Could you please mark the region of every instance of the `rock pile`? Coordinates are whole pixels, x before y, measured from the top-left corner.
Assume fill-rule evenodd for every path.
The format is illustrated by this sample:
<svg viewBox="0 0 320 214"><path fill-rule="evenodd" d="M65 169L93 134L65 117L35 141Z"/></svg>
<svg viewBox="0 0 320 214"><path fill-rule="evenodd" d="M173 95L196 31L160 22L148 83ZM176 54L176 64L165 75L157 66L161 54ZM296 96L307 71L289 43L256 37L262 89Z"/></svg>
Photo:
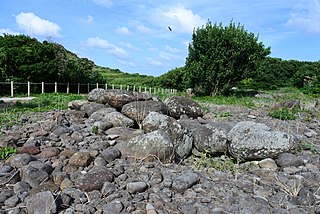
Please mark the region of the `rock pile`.
<svg viewBox="0 0 320 214"><path fill-rule="evenodd" d="M32 114L22 118L24 125L20 127L16 126L2 131L4 134L0 136L0 146L11 145L17 147L19 153L0 163L0 213L115 213L131 213L135 214L146 213L265 213L320 213L320 170L320 156L309 153L299 155L290 153L296 148L300 138L288 133L272 130L266 125L245 120L237 124L218 122L203 118L203 114L199 104L185 97L173 97L163 102L157 97L143 93L112 90L94 89L88 96L88 100L74 101L69 104L71 110ZM201 172L191 165L193 157L200 152L220 157L230 154L238 163L232 168L221 171L212 168Z"/></svg>

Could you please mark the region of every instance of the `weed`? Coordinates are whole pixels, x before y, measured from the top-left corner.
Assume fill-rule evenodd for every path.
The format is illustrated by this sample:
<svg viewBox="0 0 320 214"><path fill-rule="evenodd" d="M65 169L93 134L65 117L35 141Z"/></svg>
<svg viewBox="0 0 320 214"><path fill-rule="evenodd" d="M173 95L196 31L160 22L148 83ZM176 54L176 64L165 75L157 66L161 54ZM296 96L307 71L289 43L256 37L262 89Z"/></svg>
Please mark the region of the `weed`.
<svg viewBox="0 0 320 214"><path fill-rule="evenodd" d="M298 117L296 115L298 111L298 109L296 108L290 108L285 107L281 108L278 109L274 110L273 110L269 112L269 116L270 116L277 119L284 120L294 120Z"/></svg>
<svg viewBox="0 0 320 214"><path fill-rule="evenodd" d="M15 148L11 146L3 146L5 147L1 147L0 150L0 159L5 159L9 157L10 155L14 154L18 153L17 152L16 148Z"/></svg>
<svg viewBox="0 0 320 214"><path fill-rule="evenodd" d="M226 156L217 157L213 157L206 151L201 153L200 152L200 157L194 157L194 161L197 168L203 170L201 169L209 168L213 168L220 171L228 171L235 172L236 170L236 166L234 162L234 159L231 158Z"/></svg>
<svg viewBox="0 0 320 214"><path fill-rule="evenodd" d="M305 151L309 151L315 154L319 154L320 153L320 149L313 144L311 143L302 142L304 143L300 143L297 148L297 151L300 152Z"/></svg>
<svg viewBox="0 0 320 214"><path fill-rule="evenodd" d="M227 118L232 116L233 115L229 112L216 112L215 114L214 112L215 118Z"/></svg>
<svg viewBox="0 0 320 214"><path fill-rule="evenodd" d="M91 132L96 135L99 133L99 127L97 126L92 126L91 128Z"/></svg>

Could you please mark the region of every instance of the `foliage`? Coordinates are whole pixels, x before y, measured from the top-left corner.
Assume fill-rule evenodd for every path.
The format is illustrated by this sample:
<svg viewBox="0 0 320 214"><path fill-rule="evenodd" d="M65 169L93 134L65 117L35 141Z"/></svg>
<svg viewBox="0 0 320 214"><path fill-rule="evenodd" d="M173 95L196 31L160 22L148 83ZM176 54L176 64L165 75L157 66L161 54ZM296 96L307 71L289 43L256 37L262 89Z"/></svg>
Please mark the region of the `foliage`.
<svg viewBox="0 0 320 214"><path fill-rule="evenodd" d="M236 166L234 162L234 159L231 158L226 156L217 157L213 157L206 151L199 154L201 156L197 157L193 157L193 159L195 163L195 165L198 169L213 168L219 171L228 171L235 172L236 170Z"/></svg>
<svg viewBox="0 0 320 214"><path fill-rule="evenodd" d="M16 148L15 148L11 146L3 146L5 147L0 147L0 159L4 160L5 159L9 157L10 155L14 154L18 153L17 152Z"/></svg>
<svg viewBox="0 0 320 214"><path fill-rule="evenodd" d="M231 88L235 86L240 81L246 78L258 67L260 62L270 53L270 48L265 48L261 42L258 42L258 38L252 33L247 32L240 24L236 25L231 21L229 26L223 27L221 23L217 26L216 22L213 26L209 20L206 25L194 31L192 37L192 42L189 46L189 53L186 61L185 72L185 76L188 87L193 88L198 95L207 95L228 94Z"/></svg>
<svg viewBox="0 0 320 214"><path fill-rule="evenodd" d="M305 151L309 151L315 154L319 154L320 152L320 148L311 143L309 143L303 142L299 144L297 148L297 151L300 152Z"/></svg>
<svg viewBox="0 0 320 214"><path fill-rule="evenodd" d="M132 90L133 85L134 86L139 87L154 87L159 86L158 83L157 78L151 76L136 74L131 74L123 72L122 72L118 69L113 69L105 67L95 66L93 70L99 73L105 80L108 85L109 88L111 88L113 83L115 86L123 85L123 87L130 86ZM135 89L138 90L138 88Z"/></svg>
<svg viewBox="0 0 320 214"><path fill-rule="evenodd" d="M175 68L171 70L159 77L158 78L159 83L162 87L167 88L177 89L179 91L183 91L187 88L186 87L184 80L185 68L183 67L179 67L181 68Z"/></svg>
<svg viewBox="0 0 320 214"><path fill-rule="evenodd" d="M269 116L270 116L277 119L284 120L295 120L297 118L296 113L298 112L297 108L290 108L284 107L282 108L276 109L269 112Z"/></svg>
<svg viewBox="0 0 320 214"><path fill-rule="evenodd" d="M42 43L33 38L23 35L6 35L0 36L0 81L7 81L12 80L18 82L20 81L43 82L104 82L102 76L92 70L94 63L86 58L79 58L74 54L66 49L61 45L44 41Z"/></svg>

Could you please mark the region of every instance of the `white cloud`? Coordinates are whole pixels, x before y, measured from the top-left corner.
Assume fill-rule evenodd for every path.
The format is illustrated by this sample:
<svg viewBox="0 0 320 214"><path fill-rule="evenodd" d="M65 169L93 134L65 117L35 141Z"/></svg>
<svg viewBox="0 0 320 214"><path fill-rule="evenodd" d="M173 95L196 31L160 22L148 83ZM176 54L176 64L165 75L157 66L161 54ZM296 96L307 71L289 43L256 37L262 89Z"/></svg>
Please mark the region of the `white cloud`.
<svg viewBox="0 0 320 214"><path fill-rule="evenodd" d="M4 29L0 29L0 35L6 34L15 35L19 35L20 33L12 31L11 29L6 28Z"/></svg>
<svg viewBox="0 0 320 214"><path fill-rule="evenodd" d="M160 61L153 58L148 58L146 59L148 64L154 66L158 67L162 67L163 65L164 64Z"/></svg>
<svg viewBox="0 0 320 214"><path fill-rule="evenodd" d="M89 14L86 20L87 23L92 24L94 22L94 18L91 16Z"/></svg>
<svg viewBox="0 0 320 214"><path fill-rule="evenodd" d="M161 59L168 60L168 61L177 60L184 60L182 59L184 58L179 55L163 51L161 51L159 55Z"/></svg>
<svg viewBox="0 0 320 214"><path fill-rule="evenodd" d="M170 45L165 45L164 50L165 50L172 53L176 53L180 52L180 50L174 47L168 46Z"/></svg>
<svg viewBox="0 0 320 214"><path fill-rule="evenodd" d="M131 43L127 42L120 42L119 44L124 47L137 51L141 50L140 49L132 45Z"/></svg>
<svg viewBox="0 0 320 214"><path fill-rule="evenodd" d="M159 24L163 27L169 26L172 30L172 32L185 33L192 33L192 32L195 27L199 27L205 24L206 21L196 14L190 9L188 9L181 5L177 5L179 6L169 8L168 10L156 12L154 16L154 21Z"/></svg>
<svg viewBox="0 0 320 214"><path fill-rule="evenodd" d="M288 20L287 25L299 28L308 32L313 33L320 33L320 0L310 0L310 4L298 5L295 10L295 11L291 13L291 18Z"/></svg>
<svg viewBox="0 0 320 214"><path fill-rule="evenodd" d="M47 37L62 37L59 33L60 29L61 30L60 26L54 23L47 20L41 18L32 13L24 13L22 12L16 16L16 21L20 29L22 29L26 34Z"/></svg>
<svg viewBox="0 0 320 214"><path fill-rule="evenodd" d="M123 65L128 65L132 67L137 67L136 63L132 62L128 60L121 60L119 59L115 61L117 61L117 62Z"/></svg>
<svg viewBox="0 0 320 214"><path fill-rule="evenodd" d="M123 35L132 35L132 33L127 27L123 26L122 27L118 27L116 30L116 33Z"/></svg>
<svg viewBox="0 0 320 214"><path fill-rule="evenodd" d="M112 6L113 4L112 0L92 0L95 4L103 6L108 8Z"/></svg>
<svg viewBox="0 0 320 214"><path fill-rule="evenodd" d="M142 24L138 24L136 27L138 31L139 32L145 34L149 34L153 31L151 29L147 27Z"/></svg>
<svg viewBox="0 0 320 214"><path fill-rule="evenodd" d="M113 55L114 55L119 58L126 58L128 57L128 53L123 49L115 45L110 43L106 40L96 37L95 38L91 37L90 39L89 37L86 43L87 46L93 48L99 48L107 50L107 52Z"/></svg>

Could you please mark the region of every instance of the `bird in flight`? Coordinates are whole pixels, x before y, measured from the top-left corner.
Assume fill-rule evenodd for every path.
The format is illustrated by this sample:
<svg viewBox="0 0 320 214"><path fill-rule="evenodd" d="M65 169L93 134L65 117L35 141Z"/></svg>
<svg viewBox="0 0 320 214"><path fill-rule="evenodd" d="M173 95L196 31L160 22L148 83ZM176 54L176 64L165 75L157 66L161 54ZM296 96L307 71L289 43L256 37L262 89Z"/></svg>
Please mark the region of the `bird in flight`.
<svg viewBox="0 0 320 214"><path fill-rule="evenodd" d="M168 27L169 31L172 31L171 27L169 25Z"/></svg>

